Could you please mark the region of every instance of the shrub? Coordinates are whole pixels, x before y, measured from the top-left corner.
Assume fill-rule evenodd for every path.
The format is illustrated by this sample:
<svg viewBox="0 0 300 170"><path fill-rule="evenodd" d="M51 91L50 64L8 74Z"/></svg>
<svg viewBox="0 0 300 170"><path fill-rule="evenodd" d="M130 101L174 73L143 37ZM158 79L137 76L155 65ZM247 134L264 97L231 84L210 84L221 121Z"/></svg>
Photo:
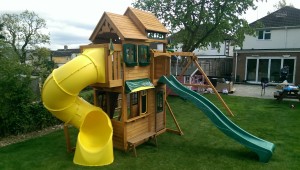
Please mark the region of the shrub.
<svg viewBox="0 0 300 170"><path fill-rule="evenodd" d="M48 126L60 123L56 118L52 117L50 113L44 108L41 102L32 102L36 97L32 91L31 84L31 68L27 65L19 63L17 59L9 48L0 48L0 90L1 97L0 98L0 137L11 135L15 135L41 129ZM0 47L3 47L0 43Z"/></svg>

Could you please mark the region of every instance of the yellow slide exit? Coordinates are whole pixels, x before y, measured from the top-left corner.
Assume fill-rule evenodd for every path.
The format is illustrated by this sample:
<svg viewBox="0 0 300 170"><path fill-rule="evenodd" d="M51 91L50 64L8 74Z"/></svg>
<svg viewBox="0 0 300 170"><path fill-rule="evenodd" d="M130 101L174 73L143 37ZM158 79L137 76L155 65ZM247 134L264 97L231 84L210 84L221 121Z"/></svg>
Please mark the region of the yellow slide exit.
<svg viewBox="0 0 300 170"><path fill-rule="evenodd" d="M79 92L88 85L96 83L105 83L105 63L104 48L93 48L89 49L86 49L82 54L60 67L54 70L45 81L42 92L42 98L44 106L55 116L66 123L71 124L80 130L77 139L76 148L73 163L86 166L100 166L109 164L113 162L113 152L112 135L113 131L110 119L103 110L90 104L78 96Z"/></svg>

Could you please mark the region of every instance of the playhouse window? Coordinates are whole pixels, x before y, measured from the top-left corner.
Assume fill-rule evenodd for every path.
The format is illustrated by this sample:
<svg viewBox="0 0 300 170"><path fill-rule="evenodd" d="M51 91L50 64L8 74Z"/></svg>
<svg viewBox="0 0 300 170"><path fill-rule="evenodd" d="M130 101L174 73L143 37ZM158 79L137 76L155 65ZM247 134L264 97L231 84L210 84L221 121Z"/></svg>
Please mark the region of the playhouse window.
<svg viewBox="0 0 300 170"><path fill-rule="evenodd" d="M163 91L158 91L156 94L156 112L158 113L163 111L163 106L164 100L163 95Z"/></svg>
<svg viewBox="0 0 300 170"><path fill-rule="evenodd" d="M130 67L137 66L137 60L136 49L136 45L134 44L124 44L123 47L123 55L124 61L126 65L126 66Z"/></svg>
<svg viewBox="0 0 300 170"><path fill-rule="evenodd" d="M147 111L147 92L148 91L144 90L140 92L141 94L141 114L145 114Z"/></svg>
<svg viewBox="0 0 300 170"><path fill-rule="evenodd" d="M165 39L165 34L163 33L149 31L147 33L147 37L153 39L157 39L162 40L160 39Z"/></svg>
<svg viewBox="0 0 300 170"><path fill-rule="evenodd" d="M138 92L135 92L131 94L131 105L137 105L138 103Z"/></svg>
<svg viewBox="0 0 300 170"><path fill-rule="evenodd" d="M143 45L139 45L138 48L138 55L139 65L141 66L145 66L149 65L150 61L150 59L149 46Z"/></svg>
<svg viewBox="0 0 300 170"><path fill-rule="evenodd" d="M128 115L129 120L130 119L141 115L147 113L147 90L141 90L143 91L134 92L127 95L130 95L130 109L129 107L127 111Z"/></svg>
<svg viewBox="0 0 300 170"><path fill-rule="evenodd" d="M127 106L129 106L127 110L127 114L129 119L133 118L137 116L139 116L139 96L138 92L135 92L128 94L130 98L130 104Z"/></svg>

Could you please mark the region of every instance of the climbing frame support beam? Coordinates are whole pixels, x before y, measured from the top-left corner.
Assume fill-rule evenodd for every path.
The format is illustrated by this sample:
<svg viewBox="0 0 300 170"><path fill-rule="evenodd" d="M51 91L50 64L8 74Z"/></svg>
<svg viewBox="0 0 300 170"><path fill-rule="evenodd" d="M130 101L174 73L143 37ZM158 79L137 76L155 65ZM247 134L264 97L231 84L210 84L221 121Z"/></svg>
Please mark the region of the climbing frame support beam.
<svg viewBox="0 0 300 170"><path fill-rule="evenodd" d="M179 125L173 112L168 102L167 101L166 99L165 102L167 106L172 118L173 118L173 122L174 121L176 126L178 130L167 129L167 131L181 135L183 135L184 134Z"/></svg>
<svg viewBox="0 0 300 170"><path fill-rule="evenodd" d="M216 94L218 98L226 109L228 113L232 116L234 116L234 115L230 109L220 95L211 82L203 70L199 64L197 60L197 58L198 57L194 56L192 58L194 62L198 69L201 73L205 79L206 81L213 90L215 94Z"/></svg>

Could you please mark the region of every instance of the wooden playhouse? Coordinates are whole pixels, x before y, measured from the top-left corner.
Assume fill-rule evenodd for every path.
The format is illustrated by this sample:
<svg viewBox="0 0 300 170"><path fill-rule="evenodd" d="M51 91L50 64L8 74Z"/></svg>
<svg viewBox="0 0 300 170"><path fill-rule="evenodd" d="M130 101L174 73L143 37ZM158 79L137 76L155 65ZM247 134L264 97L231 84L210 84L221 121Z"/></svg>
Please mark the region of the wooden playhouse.
<svg viewBox="0 0 300 170"><path fill-rule="evenodd" d="M123 15L116 14L105 12L90 37L92 44L81 46L81 50L88 48L93 48L104 47L106 51L105 65L106 83L93 84L94 92L94 105L101 107L107 113L111 119L113 127L113 143L114 147L126 151L133 148L135 154L135 146L144 142L151 138L156 140L156 136L166 131L166 85L157 83L159 78L164 75L169 75L170 71L170 54L166 52L166 43L167 45L166 35L168 31L153 14L129 7ZM164 45L164 50L160 52L149 48L152 43L159 43Z"/></svg>

